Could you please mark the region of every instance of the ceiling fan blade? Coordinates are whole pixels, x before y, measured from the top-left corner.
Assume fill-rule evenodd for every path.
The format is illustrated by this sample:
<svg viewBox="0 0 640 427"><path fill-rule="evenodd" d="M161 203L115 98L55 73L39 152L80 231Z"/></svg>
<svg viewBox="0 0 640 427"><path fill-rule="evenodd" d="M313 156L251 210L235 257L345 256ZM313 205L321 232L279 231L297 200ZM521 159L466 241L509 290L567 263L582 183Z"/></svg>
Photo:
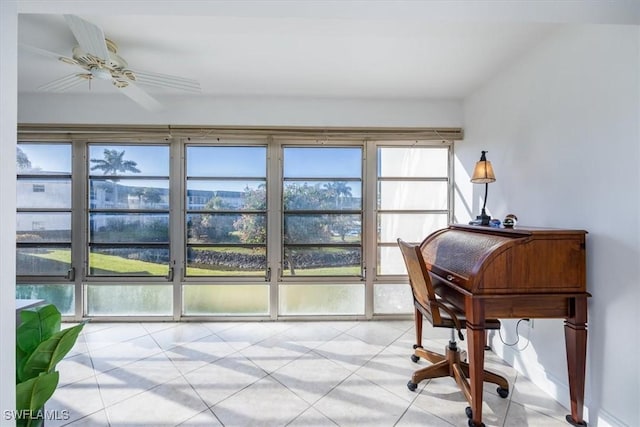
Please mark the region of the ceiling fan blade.
<svg viewBox="0 0 640 427"><path fill-rule="evenodd" d="M71 88L79 85L84 82L88 82L86 78L82 78L82 74L75 73L56 79L39 87L35 90L41 91L54 92L62 92Z"/></svg>
<svg viewBox="0 0 640 427"><path fill-rule="evenodd" d="M165 87L177 89L193 93L201 93L200 83L196 80L188 78L164 74L138 70L133 71L137 83L157 87Z"/></svg>
<svg viewBox="0 0 640 427"><path fill-rule="evenodd" d="M129 83L124 87L118 87L117 90L121 91L125 95L143 107L150 111L160 111L164 107L154 98L142 89L137 86L133 83Z"/></svg>
<svg viewBox="0 0 640 427"><path fill-rule="evenodd" d="M40 56L44 56L59 60L66 63L75 65L79 64L73 58L53 52L39 48L29 45L23 44L19 44L20 48Z"/></svg>
<svg viewBox="0 0 640 427"><path fill-rule="evenodd" d="M75 15L64 15L65 20L73 33L81 48L81 49L90 54L106 61L110 58L103 30L98 26Z"/></svg>

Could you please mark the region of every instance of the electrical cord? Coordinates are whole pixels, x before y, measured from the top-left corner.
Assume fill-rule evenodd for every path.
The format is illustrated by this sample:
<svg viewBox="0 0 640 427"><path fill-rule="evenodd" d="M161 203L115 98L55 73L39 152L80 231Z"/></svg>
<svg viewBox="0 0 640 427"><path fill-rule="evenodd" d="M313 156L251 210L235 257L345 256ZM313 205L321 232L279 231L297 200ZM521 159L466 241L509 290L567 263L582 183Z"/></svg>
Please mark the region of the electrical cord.
<svg viewBox="0 0 640 427"><path fill-rule="evenodd" d="M518 320L515 330L517 338L515 342L511 343L507 343L503 338L501 333L501 329L498 330L499 337L502 343L506 346L512 347L516 346L519 342L520 340L520 336L518 332L519 327L521 322L525 321L529 321L529 319L527 318L523 318ZM516 348L517 351L521 351L525 350L528 346L530 341L529 338L531 328L530 327L526 337L527 341L527 342L524 347L520 348L521 349Z"/></svg>

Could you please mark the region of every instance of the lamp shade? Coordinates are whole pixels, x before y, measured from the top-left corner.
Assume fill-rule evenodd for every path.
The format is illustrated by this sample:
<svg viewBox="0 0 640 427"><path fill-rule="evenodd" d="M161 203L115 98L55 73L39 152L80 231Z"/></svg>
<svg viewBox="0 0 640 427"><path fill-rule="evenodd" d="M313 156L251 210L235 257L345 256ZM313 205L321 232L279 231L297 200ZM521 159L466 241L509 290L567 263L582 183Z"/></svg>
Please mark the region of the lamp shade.
<svg viewBox="0 0 640 427"><path fill-rule="evenodd" d="M496 181L494 171L490 161L486 160L486 156L485 155L486 151L482 151L481 159L476 163L471 180L472 183L491 183Z"/></svg>

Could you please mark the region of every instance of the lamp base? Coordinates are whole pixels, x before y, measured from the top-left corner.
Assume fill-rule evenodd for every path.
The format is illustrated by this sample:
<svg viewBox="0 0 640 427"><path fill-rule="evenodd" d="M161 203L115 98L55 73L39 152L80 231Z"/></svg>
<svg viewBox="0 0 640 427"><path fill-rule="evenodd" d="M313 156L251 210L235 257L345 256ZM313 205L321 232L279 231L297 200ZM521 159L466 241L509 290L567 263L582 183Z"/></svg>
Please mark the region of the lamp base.
<svg viewBox="0 0 640 427"><path fill-rule="evenodd" d="M476 225L489 226L490 224L491 217L483 210L481 214L476 217L476 219L469 222L470 225Z"/></svg>

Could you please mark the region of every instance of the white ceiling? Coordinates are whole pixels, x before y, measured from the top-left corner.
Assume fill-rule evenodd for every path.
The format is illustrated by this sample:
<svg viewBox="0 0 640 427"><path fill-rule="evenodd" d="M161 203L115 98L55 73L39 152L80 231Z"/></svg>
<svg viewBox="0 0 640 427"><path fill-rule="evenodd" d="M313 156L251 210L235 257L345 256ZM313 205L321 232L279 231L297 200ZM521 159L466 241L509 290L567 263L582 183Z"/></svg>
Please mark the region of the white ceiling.
<svg viewBox="0 0 640 427"><path fill-rule="evenodd" d="M131 14L115 15L107 9L94 9L88 14L66 10L101 26L106 36L117 43L120 54L133 70L143 70L194 78L200 82L204 95L245 96L284 96L415 99L436 98L463 98L504 67L511 63L561 24L542 19L526 23L526 16L513 19L513 9L508 19L487 18L485 8L465 19L436 19L462 11L463 2L450 2L447 10L441 2L341 2L333 1L269 2L212 2L218 9L206 9L199 15L194 2L174 3L184 5L184 14L170 14L172 10L161 10L158 15L141 14L134 6ZM18 16L18 38L20 43L68 56L76 42L62 15L29 11ZM19 94L36 92L37 87L80 69L19 48L18 58ZM114 92L115 88L87 83L71 91L82 93ZM160 94L168 89L148 88L150 94ZM440 15L431 13L435 3L441 4ZM161 9L171 2L153 2Z"/></svg>

